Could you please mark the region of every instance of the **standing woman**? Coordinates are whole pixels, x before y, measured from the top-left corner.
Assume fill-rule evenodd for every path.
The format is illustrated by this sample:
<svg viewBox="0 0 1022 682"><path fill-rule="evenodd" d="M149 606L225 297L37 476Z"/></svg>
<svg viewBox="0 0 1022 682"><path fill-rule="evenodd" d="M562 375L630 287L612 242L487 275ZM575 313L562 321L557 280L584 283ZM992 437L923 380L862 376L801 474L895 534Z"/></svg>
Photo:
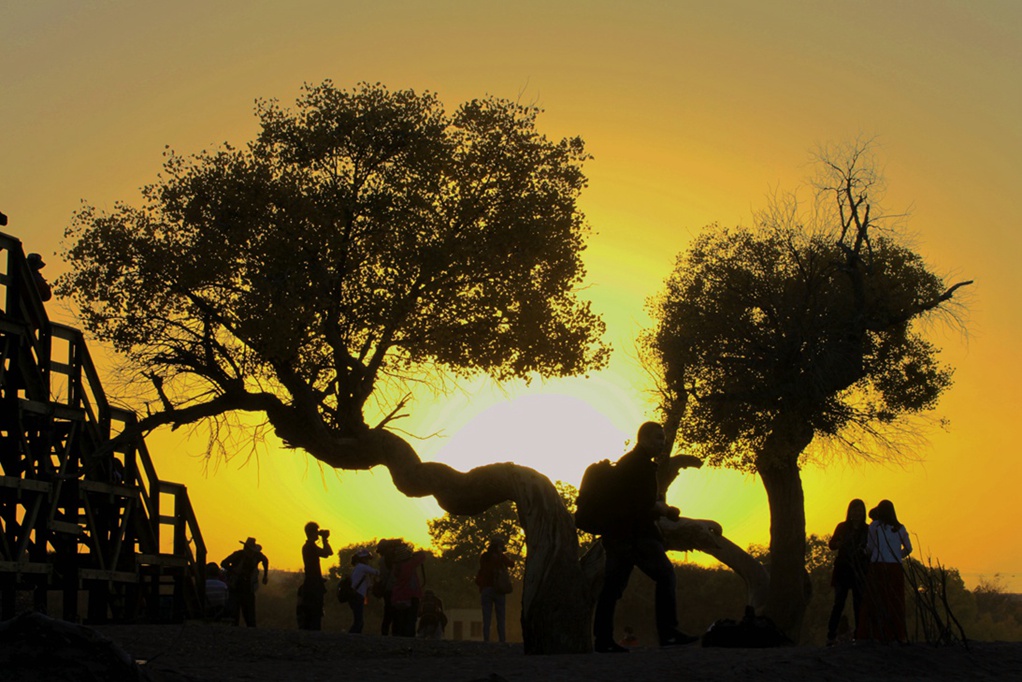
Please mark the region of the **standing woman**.
<svg viewBox="0 0 1022 682"><path fill-rule="evenodd" d="M380 572L369 564L372 555L370 551L364 548L358 550L352 557L353 568L351 577L351 581L354 593L349 600L349 604L353 613L353 623L348 633L360 634L364 626L364 608L373 577L378 576Z"/></svg>
<svg viewBox="0 0 1022 682"><path fill-rule="evenodd" d="M866 593L856 633L856 639L876 639L882 642L892 642L907 643L905 592L905 584L902 560L911 553L912 547L907 530L898 520L893 503L883 499L868 515L872 520L868 532L867 547L870 557Z"/></svg>
<svg viewBox="0 0 1022 682"><path fill-rule="evenodd" d="M506 596L511 590L509 570L515 563L505 554L506 545L502 538L494 538L489 543L486 550L480 555L479 568L475 581L479 588L483 620L483 641L490 642L490 626L491 614L495 613L498 638L501 643L506 642L505 612Z"/></svg>
<svg viewBox="0 0 1022 682"><path fill-rule="evenodd" d="M837 630L850 590L852 594L855 624L857 630L868 566L866 510L865 503L860 499L853 499L848 506L845 520L838 524L829 543L829 549L837 551L831 583L834 590L834 602L828 623L827 640L828 647L836 642Z"/></svg>

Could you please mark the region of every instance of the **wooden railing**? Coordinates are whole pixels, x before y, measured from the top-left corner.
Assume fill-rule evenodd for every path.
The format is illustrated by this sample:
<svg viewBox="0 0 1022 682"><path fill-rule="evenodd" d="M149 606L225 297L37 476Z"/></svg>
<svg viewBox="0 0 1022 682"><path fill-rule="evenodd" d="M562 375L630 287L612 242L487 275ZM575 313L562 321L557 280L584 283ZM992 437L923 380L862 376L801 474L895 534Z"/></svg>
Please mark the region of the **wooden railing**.
<svg viewBox="0 0 1022 682"><path fill-rule="evenodd" d="M5 288L0 313L0 408L4 431L0 435L0 519L3 537L0 543L0 573L33 571L46 576L75 574L75 580L91 581L90 596L103 581L141 582L142 574L178 576L174 589L176 603L197 608L202 598L206 548L185 486L160 480L142 434L136 433L137 417L131 410L111 406L81 331L49 320L18 239L0 232L0 287ZM60 572L39 563L42 556L64 564ZM41 589L62 589L67 596L70 586L49 583ZM162 495L168 495L174 508L161 509ZM5 588L2 607L7 611L12 598ZM170 540L170 552L163 552L163 539ZM90 605L90 617L101 610ZM69 614L66 596L65 617Z"/></svg>

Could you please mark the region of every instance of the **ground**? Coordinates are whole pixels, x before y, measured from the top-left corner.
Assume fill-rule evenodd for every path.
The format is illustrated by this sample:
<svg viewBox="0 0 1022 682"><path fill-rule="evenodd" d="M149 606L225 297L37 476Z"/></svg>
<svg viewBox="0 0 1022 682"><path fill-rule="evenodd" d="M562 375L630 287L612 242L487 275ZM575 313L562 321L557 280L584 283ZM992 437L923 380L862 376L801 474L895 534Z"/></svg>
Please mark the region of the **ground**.
<svg viewBox="0 0 1022 682"><path fill-rule="evenodd" d="M541 680L545 682L685 679L695 681L747 680L768 682L902 680L1018 680L1022 664L1022 643L970 643L968 647L894 646L849 643L827 648L802 646L764 649L703 648L699 644L667 649L636 649L628 654L525 656L520 644L432 641L340 633L236 627L195 622L178 625L123 625L86 628L32 614L0 624L0 682L219 682L229 680L263 682L290 680L305 682L351 680L427 680L431 682L508 682Z"/></svg>
<svg viewBox="0 0 1022 682"><path fill-rule="evenodd" d="M427 680L434 682L515 681L536 680L553 681L584 680L588 682L665 679L790 681L795 680L1007 680L1022 674L1022 643L973 643L968 647L935 648L918 644L905 647L849 644L828 648L794 647L771 649L736 649L702 648L697 644L675 649L642 649L619 655L524 656L520 645L468 642L432 642L330 632L252 629L189 623L183 626L111 626L97 629L139 661L155 682L246 680L257 682L276 680Z"/></svg>

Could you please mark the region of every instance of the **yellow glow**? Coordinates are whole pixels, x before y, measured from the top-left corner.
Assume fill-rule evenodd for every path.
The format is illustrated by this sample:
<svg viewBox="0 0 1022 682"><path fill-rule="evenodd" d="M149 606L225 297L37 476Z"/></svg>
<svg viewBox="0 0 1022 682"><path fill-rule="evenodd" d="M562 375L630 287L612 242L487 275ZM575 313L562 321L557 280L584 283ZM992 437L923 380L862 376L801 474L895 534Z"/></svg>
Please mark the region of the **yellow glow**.
<svg viewBox="0 0 1022 682"><path fill-rule="evenodd" d="M891 189L885 203L893 213L912 208L907 227L937 270L977 279L970 296L970 339L934 328L947 360L958 367L955 385L940 407L952 430L930 430L919 462L887 467L842 465L806 468L805 483L809 532L830 533L852 497L892 499L919 547L962 571L968 583L1000 571L1022 591L1022 544L1014 540L1022 503L1015 490L1022 472L1013 430L1020 413L1022 366L1019 362L1022 216L1015 189L1022 185L1022 3L817 3L746 0L723 3L520 2L510 4L447 2L277 2L73 3L45 1L6 4L0 24L0 150L0 209L12 218L6 230L46 256L51 279L65 268L58 255L61 233L81 197L102 208L137 197L137 188L156 177L164 144L184 153L250 139L257 129L251 111L256 96L293 100L301 82L330 78L343 87L362 80L436 91L449 106L488 93L541 105L540 127L551 137L582 134L593 157L582 205L595 232L585 255L594 307L605 316L616 353L608 370L590 378L497 389L480 380L446 397L419 395L404 429L421 436L442 430L446 437L412 441L424 457L467 467L512 458L575 484L588 461L621 453L639 423L654 415L647 380L633 359L634 338L648 322L643 301L656 292L693 233L706 223L744 223L772 190L799 185L814 145L878 133ZM201 440L176 433L153 438L162 477L187 483L213 557L220 559L250 534L259 538L275 567L298 567L303 523L312 517L335 532L335 545L390 534L426 544L425 519L440 513L433 500L407 500L394 491L386 472L324 473L306 456L269 447L255 465L232 461L207 478L202 475ZM670 496L690 516L716 518L739 545L766 543L769 523L762 487L755 478L722 471L685 471ZM58 301L47 308L58 321L74 322Z"/></svg>

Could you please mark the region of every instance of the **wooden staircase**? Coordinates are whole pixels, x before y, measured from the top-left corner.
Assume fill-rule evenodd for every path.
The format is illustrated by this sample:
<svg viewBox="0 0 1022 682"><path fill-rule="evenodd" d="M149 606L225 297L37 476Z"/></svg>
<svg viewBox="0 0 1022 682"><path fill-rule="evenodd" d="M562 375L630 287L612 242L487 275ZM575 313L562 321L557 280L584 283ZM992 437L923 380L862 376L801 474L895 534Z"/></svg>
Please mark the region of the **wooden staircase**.
<svg viewBox="0 0 1022 682"><path fill-rule="evenodd" d="M64 620L91 622L177 621L201 615L204 589L205 545L185 486L160 480L142 436L110 447L112 439L136 423L135 413L109 405L81 331L48 320L19 240L0 232L0 512L0 619L12 618L29 597L33 608L46 612L58 592Z"/></svg>

